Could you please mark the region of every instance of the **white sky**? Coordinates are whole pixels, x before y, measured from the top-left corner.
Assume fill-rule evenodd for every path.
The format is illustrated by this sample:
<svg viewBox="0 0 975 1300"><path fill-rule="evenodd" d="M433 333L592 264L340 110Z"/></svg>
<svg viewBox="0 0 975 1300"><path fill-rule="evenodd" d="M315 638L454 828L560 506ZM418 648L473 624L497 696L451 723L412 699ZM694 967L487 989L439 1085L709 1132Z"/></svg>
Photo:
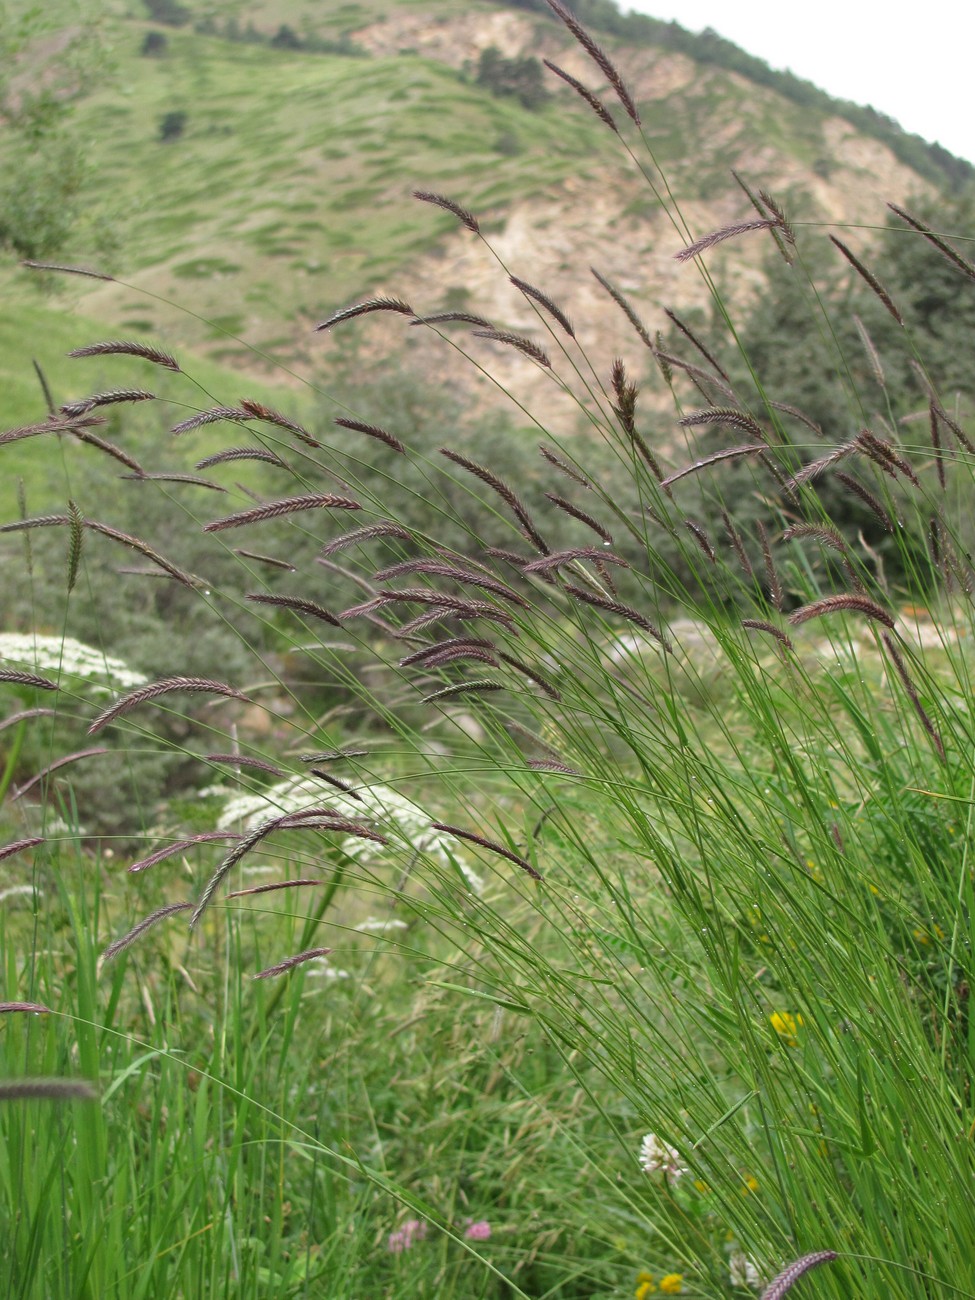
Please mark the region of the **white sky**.
<svg viewBox="0 0 975 1300"><path fill-rule="evenodd" d="M970 0L926 0L912 5L903 0L816 0L812 3L787 3L783 0L620 0L620 7L678 23L694 32L709 27L776 69L788 69L838 97L870 105L898 121L902 127L975 163L975 102L973 68L975 52L975 4Z"/></svg>

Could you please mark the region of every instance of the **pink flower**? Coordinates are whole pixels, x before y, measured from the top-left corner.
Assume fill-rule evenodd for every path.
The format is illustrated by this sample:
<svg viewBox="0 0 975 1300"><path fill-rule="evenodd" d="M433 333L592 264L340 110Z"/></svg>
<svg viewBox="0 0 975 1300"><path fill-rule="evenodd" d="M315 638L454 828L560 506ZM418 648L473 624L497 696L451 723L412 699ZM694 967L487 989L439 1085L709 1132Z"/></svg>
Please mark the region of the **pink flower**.
<svg viewBox="0 0 975 1300"><path fill-rule="evenodd" d="M387 1248L391 1253L398 1254L410 1249L416 1241L421 1240L427 1235L427 1224L419 1220L412 1219L406 1221L401 1228L390 1234L387 1241Z"/></svg>
<svg viewBox="0 0 975 1300"><path fill-rule="evenodd" d="M481 1241L488 1240L491 1236L491 1228L490 1223L486 1220L469 1221L464 1233L465 1239Z"/></svg>

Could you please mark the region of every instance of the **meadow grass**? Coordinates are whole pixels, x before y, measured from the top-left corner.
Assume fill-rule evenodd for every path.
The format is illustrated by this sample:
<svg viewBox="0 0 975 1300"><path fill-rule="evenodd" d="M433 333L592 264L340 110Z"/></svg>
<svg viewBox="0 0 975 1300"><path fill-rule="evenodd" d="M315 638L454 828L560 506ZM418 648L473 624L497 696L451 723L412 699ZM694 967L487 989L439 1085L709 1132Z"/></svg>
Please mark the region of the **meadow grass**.
<svg viewBox="0 0 975 1300"><path fill-rule="evenodd" d="M6 999L50 1008L6 1013L0 1035L4 1076L91 1080L97 1101L0 1101L7 1285L10 1295L649 1296L885 1296L975 1295L971 1017L973 748L971 713L971 440L930 374L918 391L847 392L849 425L817 434L752 370L749 389L719 371L736 338L719 296L714 329L667 352L636 320L632 355L603 374L526 267L498 267L522 279L539 320L530 340L430 325L481 366L494 348L516 351L577 397L590 431L563 439L530 411L546 447L534 475L510 481L499 446L398 449L396 420L301 428L236 406L204 427L288 460L291 469L255 494L212 466L229 495L185 510L175 485L149 483L179 524L156 544L173 574L191 573L173 608L166 684L100 680L8 645L0 685L18 711L52 707L76 751L97 716L138 787L143 757L158 748L186 763L185 775L118 814L118 837L83 835L86 807L64 768L45 777L46 800L16 798L37 714L11 722L4 779L6 840L43 838L6 858L0 937ZM54 518L14 521L7 564L19 564L25 537L45 580L66 555L67 589L51 653L95 594L107 536L82 502ZM783 277L807 277L812 331L836 337L804 258L821 230L792 231L771 196L755 196L761 228L715 231L682 273L707 275L707 248L737 238L777 240ZM672 224L675 249L694 246L683 215L634 123L626 145ZM186 609L216 622L250 666L224 655L202 671ZM674 405L666 418L639 392L653 366ZM409 220L437 227L468 194L431 208L428 194ZM327 330L391 306L365 297ZM492 257L491 237L460 216L473 246ZM159 575L128 578L132 592L173 587ZM47 765L66 753L45 714ZM30 684L29 673L52 673L57 691ZM276 560L239 562L241 546Z"/></svg>

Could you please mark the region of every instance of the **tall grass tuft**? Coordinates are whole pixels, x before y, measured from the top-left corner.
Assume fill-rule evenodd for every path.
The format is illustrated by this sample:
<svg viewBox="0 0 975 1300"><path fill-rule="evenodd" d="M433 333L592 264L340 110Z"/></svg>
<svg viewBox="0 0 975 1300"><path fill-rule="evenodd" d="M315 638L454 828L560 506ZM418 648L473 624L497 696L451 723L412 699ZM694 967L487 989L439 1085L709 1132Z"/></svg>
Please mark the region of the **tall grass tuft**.
<svg viewBox="0 0 975 1300"><path fill-rule="evenodd" d="M974 1296L972 454L964 416L949 416L929 379L924 412L933 436L914 437L915 392L896 392L882 347L870 342L872 372L886 375L882 409L850 390L845 424L822 432L791 403L792 394L768 391L737 338L707 259L746 232L789 256L774 274L806 277L814 325L837 337L808 268L824 233L808 225L795 232L775 200L741 183L760 215L695 238L670 190L653 189L667 211L684 275L700 275L715 299L711 337L666 313L677 332L667 343L598 270L593 273L637 333L634 356L607 364L544 290L504 263L468 209L426 189L416 197L451 213L499 260L499 273L539 308L549 350L480 316L416 311L401 298L370 295L324 319L318 332L383 311L412 324L468 323L576 397L584 434L549 427L544 407L530 417L545 433L534 481L509 485L503 446L490 444L476 460L449 443L439 457L418 451L364 415L322 418L320 428L253 402L211 406L171 427L175 435L246 424L253 445L204 457L243 508L208 523L174 497L180 473L141 476L181 521L161 549L80 509L7 523L0 533L70 527L65 627L92 578L84 533L98 534L140 552L187 604L173 606L169 663L112 699L0 636L0 692L9 693L4 868L36 854L10 888L30 887L24 912L0 913L6 1008L47 1012L42 1025L8 1017L0 1039L0 1196L10 1225L2 1265L9 1295ZM147 801L138 844L83 844L84 807L51 751L59 742L49 714L32 704L53 692L64 731L113 725L113 745L134 765L147 751L168 750L181 761L185 783ZM210 616L248 656L252 679L220 680L187 668L180 609ZM615 65L557 0L548 1L611 85L629 118L627 147L650 175L640 113ZM109 390L0 440L74 432L93 406L139 403L144 390ZM903 314L866 263L830 234L841 255L902 326L903 359L921 364L906 305ZM267 500L230 477L248 457L294 479L294 494ZM154 348L110 342L76 350L78 357L136 354L191 381L191 364ZM53 726L29 748L37 802L12 807L27 728ZM933 243L958 274L971 265L942 237L895 205L910 237ZM35 1101L92 1094L92 1106L32 1111ZM221 534L243 529L256 550L230 548ZM366 522L350 532L333 512L360 511ZM216 694L218 701L174 703L170 696Z"/></svg>

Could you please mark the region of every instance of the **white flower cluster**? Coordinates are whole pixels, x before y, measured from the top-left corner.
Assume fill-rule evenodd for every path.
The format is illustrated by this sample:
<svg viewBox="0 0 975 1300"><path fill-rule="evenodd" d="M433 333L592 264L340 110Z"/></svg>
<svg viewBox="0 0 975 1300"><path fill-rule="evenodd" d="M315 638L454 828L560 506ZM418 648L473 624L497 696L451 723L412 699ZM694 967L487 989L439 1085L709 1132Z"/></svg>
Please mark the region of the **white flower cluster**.
<svg viewBox="0 0 975 1300"><path fill-rule="evenodd" d="M732 1286L757 1288L763 1285L762 1275L754 1260L746 1256L736 1245L732 1250L729 1257L729 1279Z"/></svg>
<svg viewBox="0 0 975 1300"><path fill-rule="evenodd" d="M433 828L432 819L423 809L392 788L382 785L357 787L358 799L334 789L324 790L320 783L308 778L296 777L279 783L258 794L236 795L225 803L217 822L217 829L224 830L242 826L245 830L253 829L265 818L298 812L324 804L352 820L366 819L391 838L403 841L416 851L434 855L445 867L455 860L473 892L481 894L484 882L463 860L457 852L455 838ZM384 848L375 842L348 836L341 844L343 852L364 862L372 861Z"/></svg>
<svg viewBox="0 0 975 1300"><path fill-rule="evenodd" d="M69 637L54 637L31 634L0 633L0 662L16 668L41 674L54 673L82 679L102 691L134 688L148 681L145 676L132 670L121 660Z"/></svg>
<svg viewBox="0 0 975 1300"><path fill-rule="evenodd" d="M688 1168L683 1162L677 1149L667 1144L654 1133L648 1133L642 1139L639 1156L639 1163L644 1172L649 1174L663 1172L676 1180L688 1172Z"/></svg>

